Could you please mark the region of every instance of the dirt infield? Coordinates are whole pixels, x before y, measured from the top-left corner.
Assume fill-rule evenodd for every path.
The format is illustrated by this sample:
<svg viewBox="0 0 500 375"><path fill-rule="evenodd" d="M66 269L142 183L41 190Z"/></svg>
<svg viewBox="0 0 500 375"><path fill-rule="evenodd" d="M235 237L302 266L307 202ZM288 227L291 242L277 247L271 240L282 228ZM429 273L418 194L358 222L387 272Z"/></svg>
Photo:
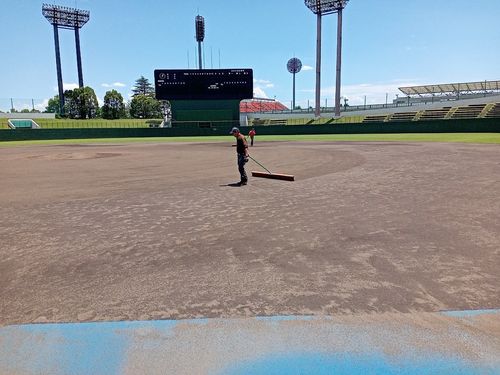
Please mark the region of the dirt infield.
<svg viewBox="0 0 500 375"><path fill-rule="evenodd" d="M251 178L248 187L227 186L239 180L235 152L229 137L227 143L187 144L140 144L37 146L0 149L0 325L40 322L60 322L171 319L205 317L237 317L262 315L382 313L500 308L500 146L494 145L358 142L307 143L277 142L256 143L250 154L273 172L295 174L296 182ZM246 171L261 169L249 163Z"/></svg>

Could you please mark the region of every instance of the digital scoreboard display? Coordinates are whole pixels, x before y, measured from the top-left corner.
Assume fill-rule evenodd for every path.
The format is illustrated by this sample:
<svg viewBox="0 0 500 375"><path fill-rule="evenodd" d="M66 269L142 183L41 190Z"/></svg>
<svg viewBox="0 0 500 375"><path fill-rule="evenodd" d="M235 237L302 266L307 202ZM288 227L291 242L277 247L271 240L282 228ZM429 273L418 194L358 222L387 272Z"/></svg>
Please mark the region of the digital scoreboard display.
<svg viewBox="0 0 500 375"><path fill-rule="evenodd" d="M208 100L212 99L223 100L227 100L236 99L240 100L253 98L253 73L252 69L203 69L201 70L190 69L186 70L154 70L155 81L156 99L161 100Z"/></svg>

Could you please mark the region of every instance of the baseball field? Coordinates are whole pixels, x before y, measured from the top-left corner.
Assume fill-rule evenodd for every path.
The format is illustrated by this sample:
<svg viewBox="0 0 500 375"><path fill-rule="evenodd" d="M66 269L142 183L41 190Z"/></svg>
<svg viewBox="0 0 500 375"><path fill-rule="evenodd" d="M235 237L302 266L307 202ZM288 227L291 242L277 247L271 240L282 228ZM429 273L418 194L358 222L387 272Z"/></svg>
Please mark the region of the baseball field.
<svg viewBox="0 0 500 375"><path fill-rule="evenodd" d="M497 136L488 136L489 144L465 143L473 134L446 144L443 139L394 139L389 142L386 134L382 140L364 140L360 135L346 143L340 138L259 141L250 150L250 155L274 172L295 175L295 182L251 178L247 187L230 186L239 179L232 139L198 139L181 142L67 141L63 144L10 143L10 147L0 147L2 192L0 199L0 325L52 322L75 322L295 315L332 315L397 312L431 312L447 310L491 309L499 307L500 207L500 150ZM246 172L263 169L250 161ZM499 330L498 322L492 321L489 329Z"/></svg>

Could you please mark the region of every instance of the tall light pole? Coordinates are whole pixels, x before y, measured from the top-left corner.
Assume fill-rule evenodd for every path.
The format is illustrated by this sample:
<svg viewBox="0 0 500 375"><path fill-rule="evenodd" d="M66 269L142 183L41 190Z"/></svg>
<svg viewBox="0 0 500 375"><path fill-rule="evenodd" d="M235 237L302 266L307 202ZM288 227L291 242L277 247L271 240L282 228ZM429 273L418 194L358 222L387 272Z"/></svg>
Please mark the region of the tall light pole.
<svg viewBox="0 0 500 375"><path fill-rule="evenodd" d="M202 50L201 45L204 39L205 35L205 24L203 16L197 15L195 19L196 39L198 43L198 49L199 69L203 69L202 62Z"/></svg>
<svg viewBox="0 0 500 375"><path fill-rule="evenodd" d="M340 117L340 97L341 75L341 60L342 38L342 12L349 0L304 0L306 5L313 13L317 15L317 45L316 68L316 93L315 114L316 118L320 116L320 89L321 67L321 17L328 14L337 13L338 15L337 40L336 82L335 107L335 115Z"/></svg>
<svg viewBox="0 0 500 375"><path fill-rule="evenodd" d="M296 109L295 108L295 77L296 73L300 72L302 65L300 59L294 57L287 62L287 69L289 72L293 74L293 93L292 110Z"/></svg>
<svg viewBox="0 0 500 375"><path fill-rule="evenodd" d="M42 4L42 15L53 25L57 73L60 108L60 113L64 114L64 106L63 83L60 57L59 40L58 28L74 30L77 59L77 64L79 84L80 89L84 86L83 81L83 75L81 58L80 45L79 29L83 27L90 19L90 13L89 11L54 5Z"/></svg>

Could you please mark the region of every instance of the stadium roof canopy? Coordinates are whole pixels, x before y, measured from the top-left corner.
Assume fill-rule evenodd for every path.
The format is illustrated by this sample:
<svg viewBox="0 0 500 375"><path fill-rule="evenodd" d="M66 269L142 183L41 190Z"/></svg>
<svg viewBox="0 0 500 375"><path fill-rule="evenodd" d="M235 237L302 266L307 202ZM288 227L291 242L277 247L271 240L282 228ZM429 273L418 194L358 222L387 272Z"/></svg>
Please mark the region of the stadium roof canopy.
<svg viewBox="0 0 500 375"><path fill-rule="evenodd" d="M399 90L408 96L445 95L463 93L492 92L490 91L500 92L500 81L496 80L497 81L487 81L473 82L455 83L431 85L414 86L406 87L399 87Z"/></svg>

